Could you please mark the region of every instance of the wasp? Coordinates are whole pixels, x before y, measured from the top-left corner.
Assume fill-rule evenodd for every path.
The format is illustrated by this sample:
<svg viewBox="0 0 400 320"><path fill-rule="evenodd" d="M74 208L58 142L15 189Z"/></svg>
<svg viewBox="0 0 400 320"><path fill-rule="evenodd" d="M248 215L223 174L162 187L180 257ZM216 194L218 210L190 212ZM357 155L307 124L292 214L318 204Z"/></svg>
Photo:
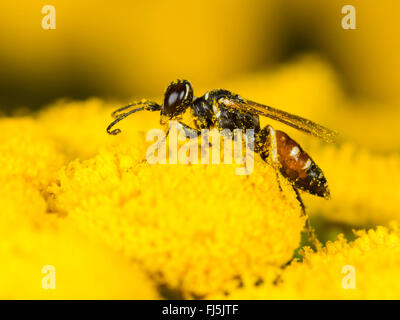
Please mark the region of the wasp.
<svg viewBox="0 0 400 320"><path fill-rule="evenodd" d="M232 130L241 128L244 132L248 129L253 129L255 136L254 151L258 153L265 162L272 164L276 171L291 182L304 209L297 189L301 190L320 197L329 198L330 194L327 181L322 171L309 155L304 151L302 147L283 131L273 129L269 124L261 129L259 116L264 116L276 120L301 131L315 136L329 142L334 141L337 133L307 119L243 98L239 95L223 89L210 90L200 97L195 97L191 83L186 80L178 80L171 83L165 91L163 104L161 105L155 102L146 100L130 104L114 111L112 115L115 119L107 128L107 132L112 135L120 133L120 129L111 129L118 122L137 111L160 111L160 122L164 125L171 120L177 121L185 130L194 130L198 133L203 129L211 129L216 128L220 131L227 129Z"/></svg>

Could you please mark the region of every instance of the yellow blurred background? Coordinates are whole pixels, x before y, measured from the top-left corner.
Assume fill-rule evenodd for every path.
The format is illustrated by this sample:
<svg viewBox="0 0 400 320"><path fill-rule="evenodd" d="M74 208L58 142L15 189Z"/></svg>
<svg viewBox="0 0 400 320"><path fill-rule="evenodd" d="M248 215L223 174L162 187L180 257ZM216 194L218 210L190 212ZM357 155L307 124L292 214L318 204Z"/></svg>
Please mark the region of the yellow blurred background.
<svg viewBox="0 0 400 320"><path fill-rule="evenodd" d="M0 15L0 110L9 112L19 107L35 109L52 102L61 97L82 99L93 96L122 100L146 96L160 97L170 81L177 78L187 78L198 88L212 88L221 86L225 80L237 75L260 70L269 70L305 52L315 52L331 63L341 80L341 85L350 95L398 104L400 97L400 58L399 54L400 40L397 33L400 26L398 15L400 5L396 0L377 1L303 0L197 1L163 1L159 0L143 1L131 1L23 0L19 1L3 0ZM342 14L340 9L347 4L352 4L356 9L357 30L344 30L341 25ZM40 24L44 16L41 12L43 5L53 5L56 10L56 30L44 30Z"/></svg>

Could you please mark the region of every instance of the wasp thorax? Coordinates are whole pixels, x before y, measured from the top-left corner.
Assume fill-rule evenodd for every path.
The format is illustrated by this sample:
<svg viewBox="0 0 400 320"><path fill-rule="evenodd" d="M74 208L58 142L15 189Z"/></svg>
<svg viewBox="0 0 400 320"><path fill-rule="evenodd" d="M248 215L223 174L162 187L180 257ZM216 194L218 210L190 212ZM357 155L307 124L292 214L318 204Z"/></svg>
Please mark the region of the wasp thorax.
<svg viewBox="0 0 400 320"><path fill-rule="evenodd" d="M174 116L182 112L192 103L193 97L193 90L191 85L189 81L183 80L170 84L165 93L164 100L164 111L166 115L170 116Z"/></svg>

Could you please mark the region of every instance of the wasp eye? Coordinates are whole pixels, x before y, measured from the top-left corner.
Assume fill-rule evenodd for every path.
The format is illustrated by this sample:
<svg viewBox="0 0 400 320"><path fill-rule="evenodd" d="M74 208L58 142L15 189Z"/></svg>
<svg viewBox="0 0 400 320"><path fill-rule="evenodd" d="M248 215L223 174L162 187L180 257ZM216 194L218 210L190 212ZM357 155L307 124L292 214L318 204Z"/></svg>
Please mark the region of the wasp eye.
<svg viewBox="0 0 400 320"><path fill-rule="evenodd" d="M182 112L192 101L193 97L193 91L190 83L186 80L181 82L173 83L168 87L165 93L164 102L164 109L165 113L169 116L173 116L178 114Z"/></svg>

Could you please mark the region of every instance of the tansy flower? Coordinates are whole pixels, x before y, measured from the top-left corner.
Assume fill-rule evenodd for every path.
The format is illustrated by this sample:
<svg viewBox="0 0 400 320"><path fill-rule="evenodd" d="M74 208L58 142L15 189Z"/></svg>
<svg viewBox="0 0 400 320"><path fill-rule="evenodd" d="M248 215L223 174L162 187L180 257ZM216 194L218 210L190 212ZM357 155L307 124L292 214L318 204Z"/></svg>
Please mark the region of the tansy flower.
<svg viewBox="0 0 400 320"><path fill-rule="evenodd" d="M233 165L159 165L150 165L143 160L146 151L135 146L143 143L142 136L136 140L101 152L95 158L82 162L74 161L61 171L58 182L49 189L54 199L53 210L69 217L86 232L104 241L111 247L136 261L159 282L171 288L181 290L186 297L200 297L222 290L231 285L233 279L237 280L249 274L260 277L283 265L291 259L295 248L299 245L300 235L305 220L291 185L282 180L283 192L279 190L274 169L258 159L253 173L249 176L236 175Z"/></svg>
<svg viewBox="0 0 400 320"><path fill-rule="evenodd" d="M362 230L355 232L358 237L354 242L348 242L340 235L336 241L327 243L325 248L318 252L313 252L309 250L305 250L303 261L296 261L283 270L275 284L269 282L256 286L250 283L241 289L236 289L227 298L232 299L397 299L400 295L400 233L398 224L392 224L390 229L383 227L379 227L366 231Z"/></svg>
<svg viewBox="0 0 400 320"><path fill-rule="evenodd" d="M395 225L389 230L380 226L376 231L360 232L357 241L348 242L342 237L315 253L306 248L304 259L286 266L300 244L300 234L306 221L291 185L281 177L278 182L275 170L256 155L254 171L248 176L235 175L237 165L173 164L150 164L146 162L146 152L150 142L145 142L147 130L160 127L158 113L141 112L121 123L122 133L117 136L107 136L105 129L110 120L109 114L116 106L91 98L85 102L61 101L32 116L0 119L0 155L0 260L0 298L157 298L169 288L186 298L201 297L266 298L341 298L398 297L397 273L399 232ZM347 125L339 145L324 145L292 129L266 119L261 120L287 132L302 145L324 172L328 180L332 198L328 201L309 197L305 199L310 213L323 216L328 222L338 221L353 225L386 224L392 219L398 219L399 195L399 159L396 153L381 154L362 148L360 133L351 133L366 126L373 117L372 112L353 128ZM338 80L332 70L319 60L311 57L271 73L261 73L231 81L223 86L248 98L306 117L340 131L342 122L338 114L358 114L355 110L342 113L345 107L354 106L341 92ZM42 289L43 265L55 265L57 289L53 291ZM342 289L342 265L354 265L356 272L356 290ZM384 147L396 142L396 135L388 135ZM374 147L380 139L375 139L367 144Z"/></svg>
<svg viewBox="0 0 400 320"><path fill-rule="evenodd" d="M50 200L45 189L52 179L56 178L55 173L62 165L65 159L56 142L39 123L30 118L1 119L0 126L2 132L0 148L1 152L0 187L0 232L1 236L0 247L0 299L53 299L126 298L153 299L159 297L155 286L139 268L130 261L97 242L78 232L76 227L68 220L54 214L49 214ZM47 271L46 266L55 267L55 290L43 288L43 283Z"/></svg>
<svg viewBox="0 0 400 320"><path fill-rule="evenodd" d="M7 238L0 244L0 260L2 261L0 269L0 299L155 299L159 298L156 286L139 267L127 259L117 254L105 246L76 231L76 227L67 221L63 221L57 228L44 227L36 222L35 227L7 225L8 232L1 234ZM48 266L55 269L55 280L47 279L50 271ZM47 225L44 212L41 219L41 225ZM53 280L55 289L46 289L47 285L51 285ZM32 200L25 197L24 201ZM1 225L6 221L1 220Z"/></svg>
<svg viewBox="0 0 400 320"><path fill-rule="evenodd" d="M2 134L0 136L0 178L6 178L10 180L17 179L24 179L26 183L31 184L43 189L50 181L58 169L65 163L63 153L60 151L61 147L40 123L29 117L21 117L19 118L6 118L0 119L0 126Z"/></svg>

